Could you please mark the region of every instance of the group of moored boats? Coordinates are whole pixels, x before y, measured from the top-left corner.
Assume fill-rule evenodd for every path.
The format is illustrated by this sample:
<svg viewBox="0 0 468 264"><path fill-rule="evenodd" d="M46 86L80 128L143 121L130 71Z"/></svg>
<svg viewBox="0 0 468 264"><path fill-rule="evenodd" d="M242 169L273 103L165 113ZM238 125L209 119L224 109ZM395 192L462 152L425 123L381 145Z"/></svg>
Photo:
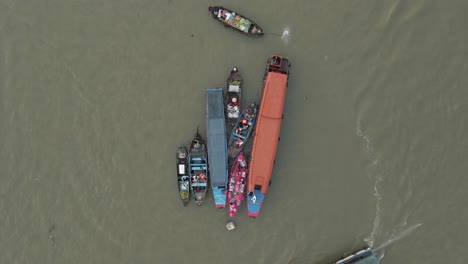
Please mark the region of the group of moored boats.
<svg viewBox="0 0 468 264"><path fill-rule="evenodd" d="M258 217L266 192L271 183L271 176L275 159L283 114L284 102L289 76L290 63L288 59L274 54L268 60L264 80L264 84L261 101L261 107L253 102L242 109L242 77L236 66L232 69L227 82L227 90L225 94L222 88L211 88L206 90L207 108L207 141L206 144L199 132L198 128L187 149L183 146L177 147L176 158L179 194L184 206L188 206L191 196L199 207L203 204L210 181L216 208L226 208L231 219L236 215L244 199L247 198L247 211L249 217ZM228 28L232 28L250 36L259 37L264 35L263 29L250 19L224 7L216 6L209 8L211 15ZM372 248L365 248L339 260L334 264L378 264L379 260ZM254 129L256 130L249 161L243 150ZM228 231L234 229L233 222L227 224ZM228 172L229 160L233 161ZM227 137L225 131L231 131Z"/></svg>
<svg viewBox="0 0 468 264"><path fill-rule="evenodd" d="M290 64L288 59L274 54L268 59L261 102L261 108L253 101L243 108L242 99L243 79L237 67L232 68L226 83L226 89L220 88L210 88L206 90L206 125L207 136L205 142L197 129L188 149L183 146L177 147L176 159L179 194L184 206L188 206L190 197L194 199L196 204L202 206L210 183L216 207L221 208L227 208L230 218L234 217L238 211L244 199L248 197L248 216L257 217L270 182L279 134L285 97ZM244 149L256 128L257 132L253 138L253 148L248 162Z"/></svg>

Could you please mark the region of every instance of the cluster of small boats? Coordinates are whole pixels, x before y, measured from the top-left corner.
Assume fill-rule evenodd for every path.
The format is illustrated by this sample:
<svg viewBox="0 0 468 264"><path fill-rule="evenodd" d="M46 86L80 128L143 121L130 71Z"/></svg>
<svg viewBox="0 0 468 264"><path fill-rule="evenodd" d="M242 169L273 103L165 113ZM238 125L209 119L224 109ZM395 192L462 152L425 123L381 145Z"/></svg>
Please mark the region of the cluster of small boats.
<svg viewBox="0 0 468 264"><path fill-rule="evenodd" d="M206 90L206 143L200 134L198 128L191 142L188 152L184 146L177 147L176 159L179 194L184 206L188 206L190 197L194 198L196 204L202 206L210 183L216 208L226 208L230 217L234 217L239 210L244 199L248 198L248 216L257 217L269 185L275 159L278 139L280 130L290 64L288 59L274 54L268 59L260 108L258 104L252 102L244 106L242 102L242 90L243 82L241 74L237 67L232 68L226 83L226 88L210 88ZM247 142L253 138L252 150L246 148Z"/></svg>
<svg viewBox="0 0 468 264"><path fill-rule="evenodd" d="M260 107L255 101L243 106L242 99L243 79L237 66L231 69L225 88L210 88L206 90L206 141L201 137L198 127L188 147L178 146L176 153L177 176L179 195L184 206L188 206L192 198L199 207L203 204L210 184L216 208L226 208L230 217L234 217L239 210L244 199L248 199L247 206L248 216L257 217L269 185L275 159L281 123L290 65L289 60L283 56L273 55L268 60L264 80L264 84ZM210 14L218 21L228 27L239 31L250 36L259 37L264 34L263 29L252 20L229 9L219 6L209 7ZM249 141L253 141L252 149L245 148Z"/></svg>

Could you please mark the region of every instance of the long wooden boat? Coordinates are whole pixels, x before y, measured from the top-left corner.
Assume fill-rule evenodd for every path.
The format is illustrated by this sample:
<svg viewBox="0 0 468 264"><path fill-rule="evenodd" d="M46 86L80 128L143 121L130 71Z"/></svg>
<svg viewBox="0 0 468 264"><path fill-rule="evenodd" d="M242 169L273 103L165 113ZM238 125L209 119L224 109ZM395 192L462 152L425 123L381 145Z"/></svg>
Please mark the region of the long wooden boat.
<svg viewBox="0 0 468 264"><path fill-rule="evenodd" d="M210 6L209 11L215 19L223 24L227 27L229 27L239 31L250 36L259 37L264 35L263 29L257 24L253 21L242 15L221 6Z"/></svg>
<svg viewBox="0 0 468 264"><path fill-rule="evenodd" d="M266 193L269 187L277 150L283 113L284 104L289 75L289 71L290 63L288 59L277 55L273 55L268 60L264 80L264 84L259 113L257 117L256 131L255 133L251 155L251 161L249 170L248 191L248 215L253 218L258 216Z"/></svg>
<svg viewBox="0 0 468 264"><path fill-rule="evenodd" d="M229 129L233 126L239 117L241 112L242 103L241 97L242 79L241 75L236 66L231 71L228 79L227 80L227 97L226 108L227 118L226 118Z"/></svg>
<svg viewBox="0 0 468 264"><path fill-rule="evenodd" d="M191 189L195 202L198 206L202 205L206 195L207 189L207 182L209 178L208 169L208 165L207 150L204 141L199 133L198 128L196 133L190 144L189 157L189 164L190 168L189 172L190 176L190 181Z"/></svg>
<svg viewBox="0 0 468 264"><path fill-rule="evenodd" d="M235 158L243 148L245 144L251 135L256 123L257 115L257 105L254 103L249 104L242 112L231 133L228 145L228 154L230 158Z"/></svg>
<svg viewBox="0 0 468 264"><path fill-rule="evenodd" d="M228 176L228 167L227 144L224 101L223 88L211 88L206 90L206 96L207 110L206 115L207 137L208 156L209 160L210 181L216 207L219 208L224 208L226 204L226 192Z"/></svg>
<svg viewBox="0 0 468 264"><path fill-rule="evenodd" d="M188 171L188 160L187 153L188 155L186 148L182 146L181 146L177 148L176 156L177 174L178 181L179 195L185 207L188 206L189 202L190 192L190 177Z"/></svg>
<svg viewBox="0 0 468 264"><path fill-rule="evenodd" d="M244 199L244 193L247 182L248 166L243 152L240 152L236 159L234 161L231 167L230 173L229 186L227 195L228 207L228 212L230 217L233 218L237 212L241 205L241 204Z"/></svg>

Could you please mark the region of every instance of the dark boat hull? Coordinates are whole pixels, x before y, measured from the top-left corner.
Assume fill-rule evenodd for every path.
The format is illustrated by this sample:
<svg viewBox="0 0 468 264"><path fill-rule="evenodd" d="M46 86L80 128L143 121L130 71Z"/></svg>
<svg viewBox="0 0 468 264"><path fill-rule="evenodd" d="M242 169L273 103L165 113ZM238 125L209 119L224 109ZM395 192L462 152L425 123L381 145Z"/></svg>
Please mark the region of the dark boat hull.
<svg viewBox="0 0 468 264"><path fill-rule="evenodd" d="M252 103L244 109L234 127L232 130L228 143L228 157L235 158L244 147L252 132L255 127L257 115L257 108L258 106L254 103ZM241 121L245 119L247 120L247 126L245 129Z"/></svg>
<svg viewBox="0 0 468 264"><path fill-rule="evenodd" d="M189 159L189 167L190 183L191 189L195 202L198 206L202 205L205 198L208 186L208 166L207 151L205 143L198 132L198 128L197 131L193 139L190 144Z"/></svg>
<svg viewBox="0 0 468 264"><path fill-rule="evenodd" d="M226 122L230 130L233 127L238 119L241 113L242 101L242 78L240 73L236 66L231 71L230 75L227 81L226 106L226 116L227 114Z"/></svg>
<svg viewBox="0 0 468 264"><path fill-rule="evenodd" d="M178 147L176 155L177 176L178 180L179 195L185 207L188 206L189 202L190 194L190 177L188 173L188 163L187 150L182 146Z"/></svg>
<svg viewBox="0 0 468 264"><path fill-rule="evenodd" d="M212 6L214 7L209 7L209 11L214 18L221 23L227 27L235 30L247 35L254 37L259 37L264 35L263 29L256 23L248 18L231 10L225 8L220 6Z"/></svg>

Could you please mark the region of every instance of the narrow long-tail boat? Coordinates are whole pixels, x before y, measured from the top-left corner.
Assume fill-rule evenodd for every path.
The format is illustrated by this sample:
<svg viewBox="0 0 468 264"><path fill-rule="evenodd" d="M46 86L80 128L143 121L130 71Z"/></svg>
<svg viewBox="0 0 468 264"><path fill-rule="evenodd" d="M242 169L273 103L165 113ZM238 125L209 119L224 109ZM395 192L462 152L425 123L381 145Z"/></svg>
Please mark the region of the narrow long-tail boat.
<svg viewBox="0 0 468 264"><path fill-rule="evenodd" d="M228 9L221 6L210 6L209 11L215 19L223 24L227 27L229 27L239 31L250 36L257 37L263 36L264 34L263 30L260 26L250 19L233 11Z"/></svg>

